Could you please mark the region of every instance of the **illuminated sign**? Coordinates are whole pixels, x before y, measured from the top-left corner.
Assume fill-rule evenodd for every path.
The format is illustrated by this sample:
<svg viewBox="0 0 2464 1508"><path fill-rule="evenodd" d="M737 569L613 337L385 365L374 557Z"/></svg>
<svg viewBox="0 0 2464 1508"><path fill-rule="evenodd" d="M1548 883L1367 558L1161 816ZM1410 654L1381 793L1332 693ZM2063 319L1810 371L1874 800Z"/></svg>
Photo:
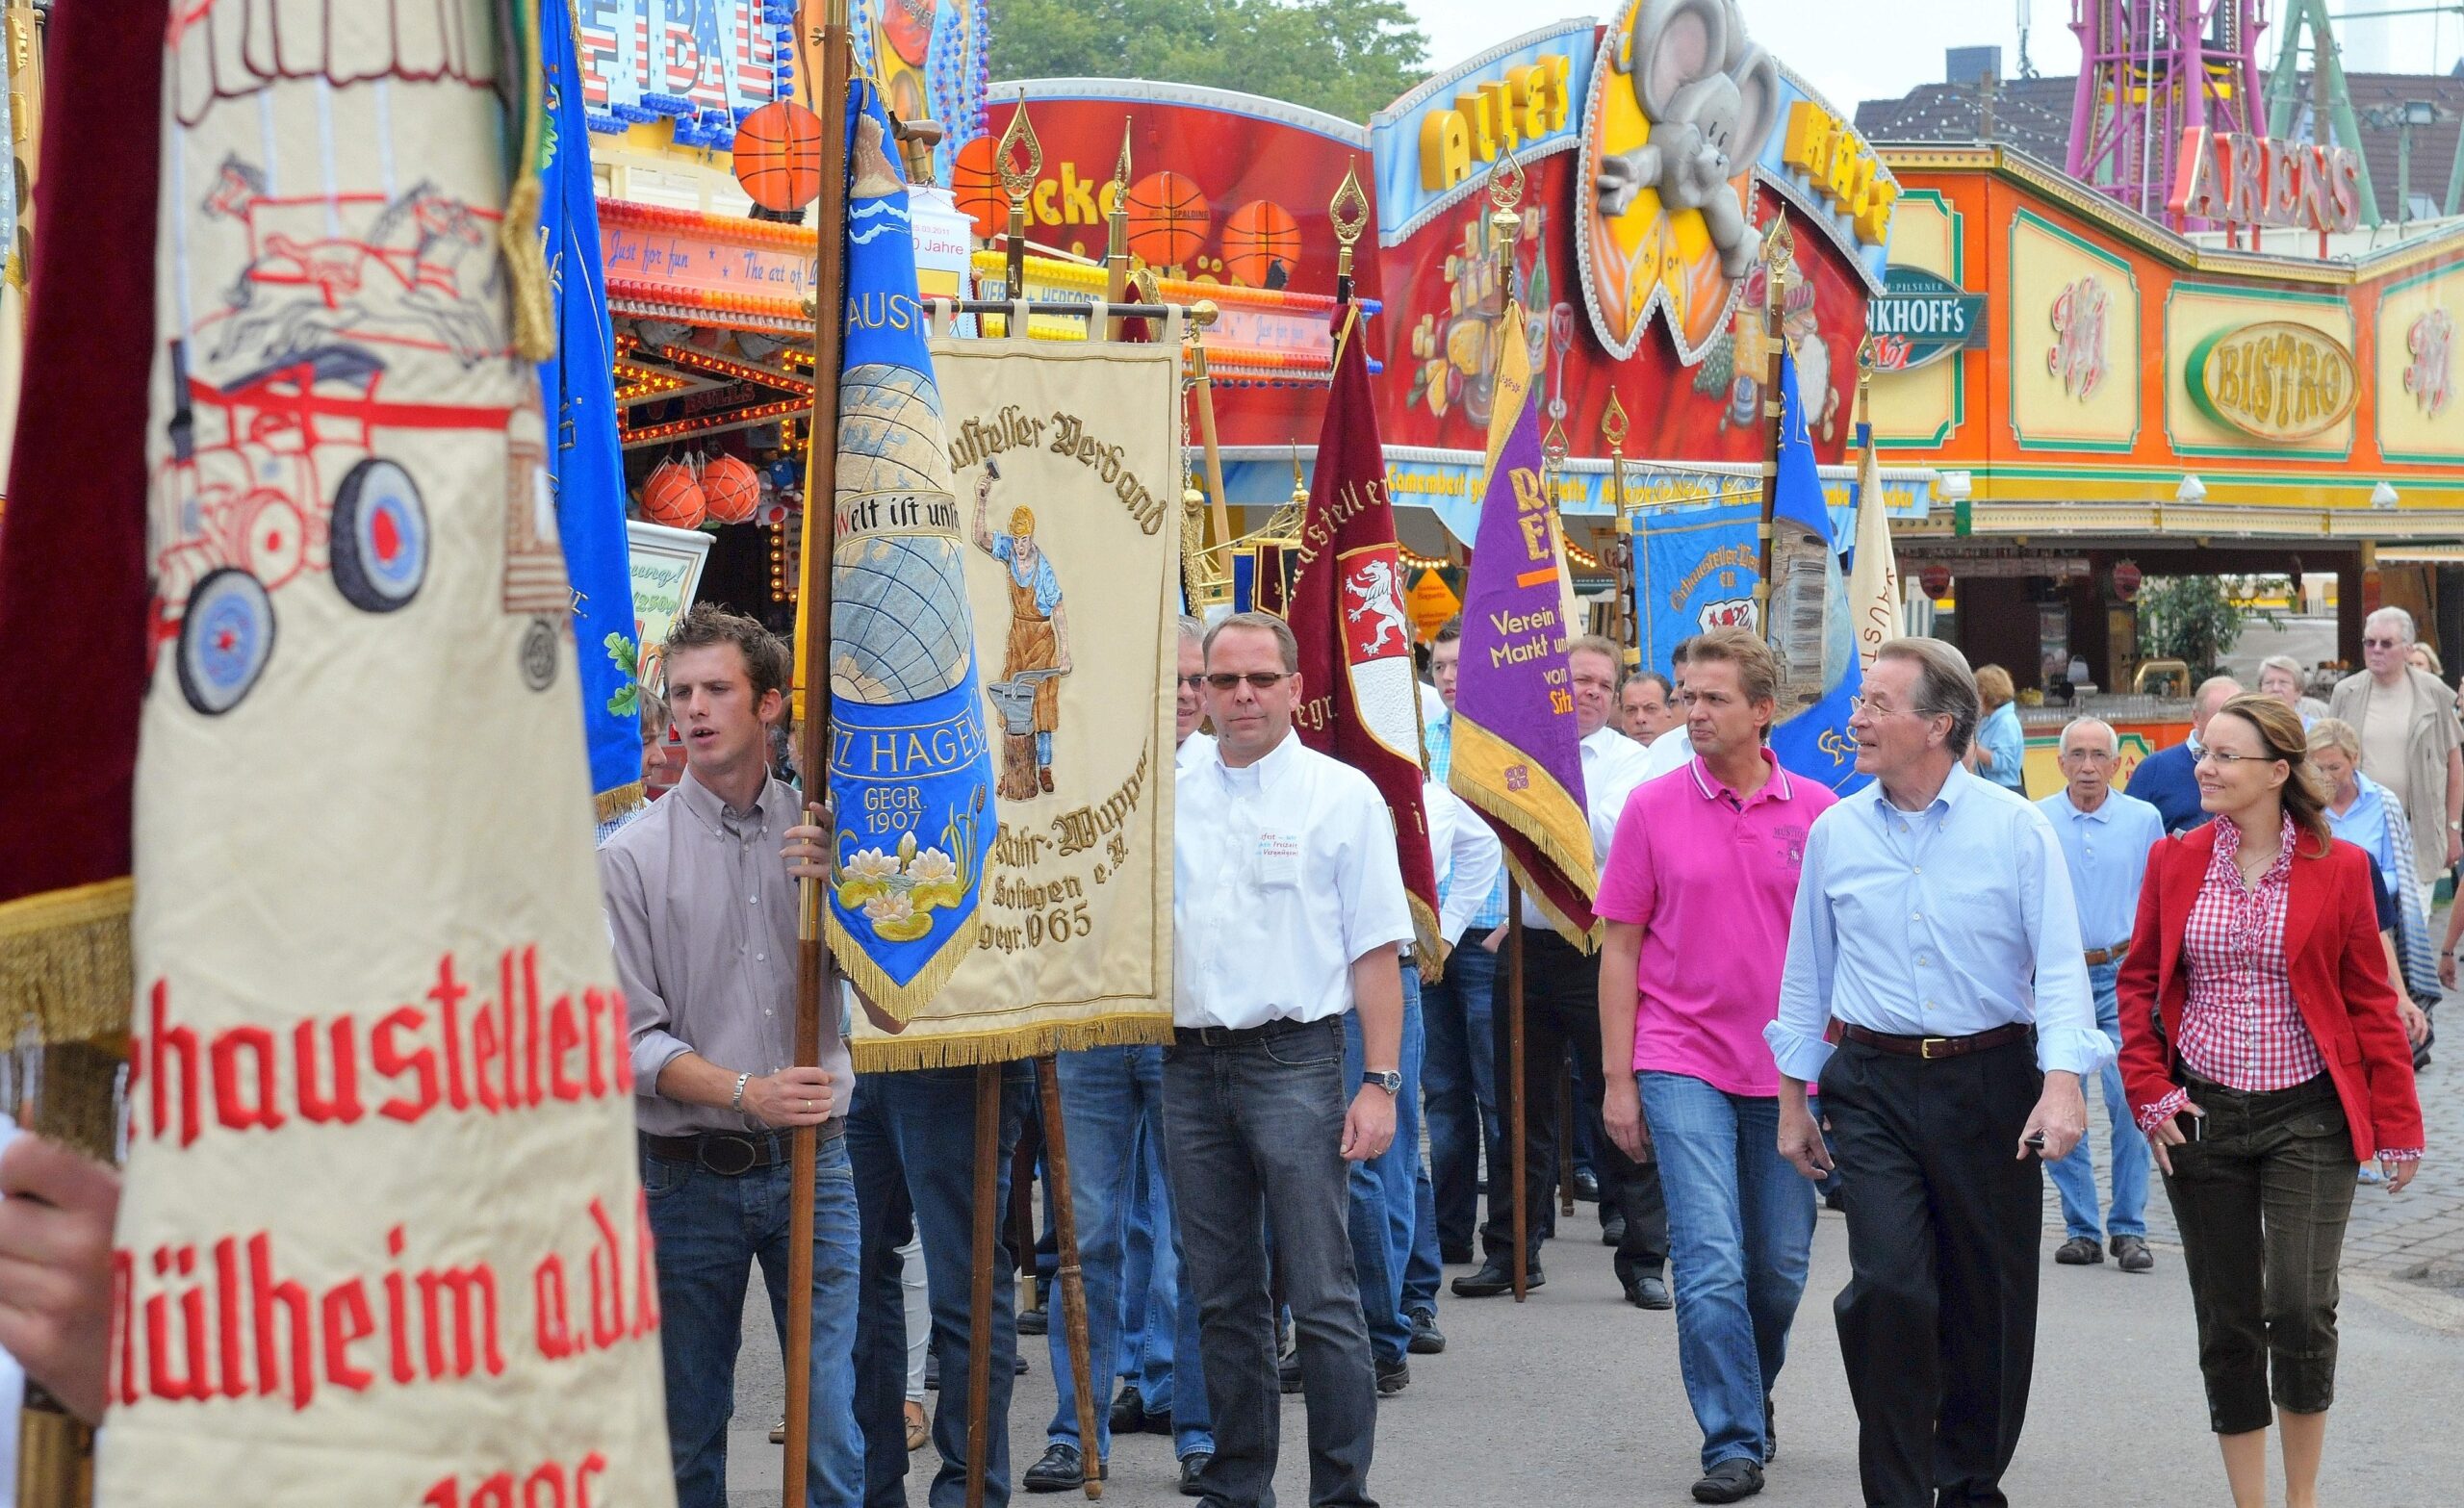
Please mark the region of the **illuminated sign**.
<svg viewBox="0 0 2464 1508"><path fill-rule="evenodd" d="M2186 363L2185 379L2194 403L2211 420L2264 441L2290 442L2317 435L2342 422L2350 414L2356 398L2356 370L2350 353L2335 339L2310 326L2270 320L2216 333L2196 345Z"/></svg>
<svg viewBox="0 0 2464 1508"><path fill-rule="evenodd" d="M746 111L786 94L779 70L792 41L792 25L772 17L760 0L577 0L578 42L587 116L594 131L622 132L629 125L672 116L680 145L725 148L732 144L736 122Z"/></svg>
<svg viewBox="0 0 2464 1508"><path fill-rule="evenodd" d="M1963 349L1981 348L1986 345L1985 295L1968 294L1934 272L1912 268L1891 266L1886 273L1884 292L1867 304L1867 331L1873 337L1876 371L1911 371Z"/></svg>
<svg viewBox="0 0 2464 1508"><path fill-rule="evenodd" d="M2357 224L2360 209L2360 158L2349 149L2193 128L2184 132L2169 209L2177 218L2214 221L2237 232L2242 226L2301 228L2321 233L2351 231Z"/></svg>
<svg viewBox="0 0 2464 1508"><path fill-rule="evenodd" d="M1588 20L1560 22L1509 40L1423 83L1370 119L1381 243L1394 245L1444 207L1476 191L1477 182L1503 152L1522 164L1578 144L1579 98L1590 77L1597 49L1596 29Z"/></svg>
<svg viewBox="0 0 2464 1508"><path fill-rule="evenodd" d="M1860 244L1879 246L1886 241L1891 209L1899 190L1863 140L1836 114L1813 98L1800 98L1790 106L1781 142L1781 162L1805 176L1807 183L1834 209L1845 214Z"/></svg>

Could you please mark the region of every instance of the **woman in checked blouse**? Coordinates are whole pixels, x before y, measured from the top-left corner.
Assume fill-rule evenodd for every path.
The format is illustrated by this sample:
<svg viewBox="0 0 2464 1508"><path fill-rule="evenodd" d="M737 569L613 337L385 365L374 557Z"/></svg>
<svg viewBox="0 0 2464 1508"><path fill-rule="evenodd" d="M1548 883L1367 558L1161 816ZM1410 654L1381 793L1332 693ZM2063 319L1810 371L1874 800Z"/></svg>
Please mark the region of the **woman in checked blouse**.
<svg viewBox="0 0 2464 1508"><path fill-rule="evenodd" d="M2264 1508L2271 1396L2282 1436L2288 1508L2313 1508L2336 1359L2337 1266L2360 1162L2376 1157L2392 1192L2410 1183L2426 1144L2407 1045L2379 938L2367 859L2355 846L2331 840L2298 717L2273 697L2237 695L2209 722L2196 770L2202 807L2217 820L2153 848L2130 952L2119 976L2125 1089L2161 1168L2184 1244L2209 1406L2236 1508Z"/></svg>

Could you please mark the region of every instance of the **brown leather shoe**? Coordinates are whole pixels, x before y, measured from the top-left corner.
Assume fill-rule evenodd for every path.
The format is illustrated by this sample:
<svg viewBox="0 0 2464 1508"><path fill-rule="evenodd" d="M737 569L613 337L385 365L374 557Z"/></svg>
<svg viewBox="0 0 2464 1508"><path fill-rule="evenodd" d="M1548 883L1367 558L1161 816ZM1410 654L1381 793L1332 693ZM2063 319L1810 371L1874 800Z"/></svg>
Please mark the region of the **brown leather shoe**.
<svg viewBox="0 0 2464 1508"><path fill-rule="evenodd" d="M2112 1238L2111 1249L2121 1271L2133 1273L2143 1273L2151 1270L2155 1265L2152 1253L2143 1238L2124 1235Z"/></svg>
<svg viewBox="0 0 2464 1508"><path fill-rule="evenodd" d="M2054 1260L2057 1264L2070 1265L2088 1265L2101 1264L2104 1260L2104 1253L2094 1239L2090 1237L2076 1237L2066 1240L2055 1252Z"/></svg>
<svg viewBox="0 0 2464 1508"><path fill-rule="evenodd" d="M914 1400L904 1403L905 1446L911 1453L921 1448L930 1441L930 1421L922 1405Z"/></svg>

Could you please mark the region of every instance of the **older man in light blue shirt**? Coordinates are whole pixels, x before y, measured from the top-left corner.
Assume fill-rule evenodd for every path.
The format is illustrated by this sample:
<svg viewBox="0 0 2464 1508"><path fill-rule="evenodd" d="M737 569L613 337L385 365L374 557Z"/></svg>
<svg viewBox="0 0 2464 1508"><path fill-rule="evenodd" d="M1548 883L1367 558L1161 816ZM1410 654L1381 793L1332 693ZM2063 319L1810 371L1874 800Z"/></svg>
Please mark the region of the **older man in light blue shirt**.
<svg viewBox="0 0 2464 1508"><path fill-rule="evenodd" d="M1807 1082L1818 1079L1844 1182L1853 1278L1835 1306L1842 1354L1860 1421L1860 1477L1870 1508L2004 1504L1999 1482L2018 1444L2033 1366L2043 1161L2066 1156L2085 1131L2080 1081L2111 1053L2095 1023L2068 877L2051 825L2028 802L1960 768L1983 710L1971 671L1956 648L1931 639L1897 639L1882 646L1849 727L1872 787L1818 817L1807 837L1777 1020L1765 1032L1783 1078L1779 1150L1809 1179L1829 1172L1833 1159L1808 1107Z"/></svg>
<svg viewBox="0 0 2464 1508"><path fill-rule="evenodd" d="M2076 905L2097 1023L2118 1053L2120 1040L2117 974L2130 944L2140 891L2151 847L2165 837L2164 818L2152 805L2111 788L2118 761L2118 735L2108 723L2083 717L2065 727L2058 757L2066 787L2037 802L2060 841ZM2091 1147L2086 1139L2049 1168L2063 1206L2066 1239L2054 1254L2057 1263L2078 1266L2102 1263L2106 1237L2123 1272L2149 1272L2155 1263L2144 1238L2149 1151L2124 1098L2118 1065L2109 1060L2102 1068L2103 1096L2111 1128L2111 1207L2100 1225Z"/></svg>

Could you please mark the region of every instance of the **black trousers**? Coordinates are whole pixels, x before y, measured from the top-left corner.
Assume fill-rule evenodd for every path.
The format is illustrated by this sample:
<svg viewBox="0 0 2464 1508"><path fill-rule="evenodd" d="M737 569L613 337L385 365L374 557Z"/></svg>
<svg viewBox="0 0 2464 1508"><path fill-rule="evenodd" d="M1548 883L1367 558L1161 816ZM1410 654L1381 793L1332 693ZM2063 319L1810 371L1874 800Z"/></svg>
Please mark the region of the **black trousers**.
<svg viewBox="0 0 2464 1508"><path fill-rule="evenodd" d="M1567 1050L1575 1053L1578 1113L1594 1135L1604 1220L1611 1207L1625 1215L1626 1233L1614 1259L1620 1282L1662 1272L1668 1256L1667 1215L1656 1163L1636 1163L1613 1144L1602 1121L1604 1083L1597 989L1598 962L1546 929L1525 929L1525 1118L1527 1134L1526 1167L1528 1245L1535 1265L1561 1164L1571 1170L1572 1150L1557 1147ZM1487 1218L1480 1231L1485 1255L1510 1262L1513 1245L1513 1193L1510 1166L1491 1170ZM1510 1066L1511 1021L1504 963L1501 961L1491 1022L1502 1122L1510 1114L1504 1102ZM1510 1122L1502 1137L1511 1158Z"/></svg>
<svg viewBox="0 0 2464 1508"><path fill-rule="evenodd" d="M2015 1158L2017 1141L2042 1087L2031 1041L2022 1039L1969 1055L1935 1061L1900 1057L1851 1042L1842 1044L1822 1072L1820 1098L1842 1171L1853 1277L1834 1305L1844 1365L1860 1422L1860 1473L1868 1508L2006 1508L1999 1483L2021 1435L2033 1364L2042 1203L2041 1163Z"/></svg>

